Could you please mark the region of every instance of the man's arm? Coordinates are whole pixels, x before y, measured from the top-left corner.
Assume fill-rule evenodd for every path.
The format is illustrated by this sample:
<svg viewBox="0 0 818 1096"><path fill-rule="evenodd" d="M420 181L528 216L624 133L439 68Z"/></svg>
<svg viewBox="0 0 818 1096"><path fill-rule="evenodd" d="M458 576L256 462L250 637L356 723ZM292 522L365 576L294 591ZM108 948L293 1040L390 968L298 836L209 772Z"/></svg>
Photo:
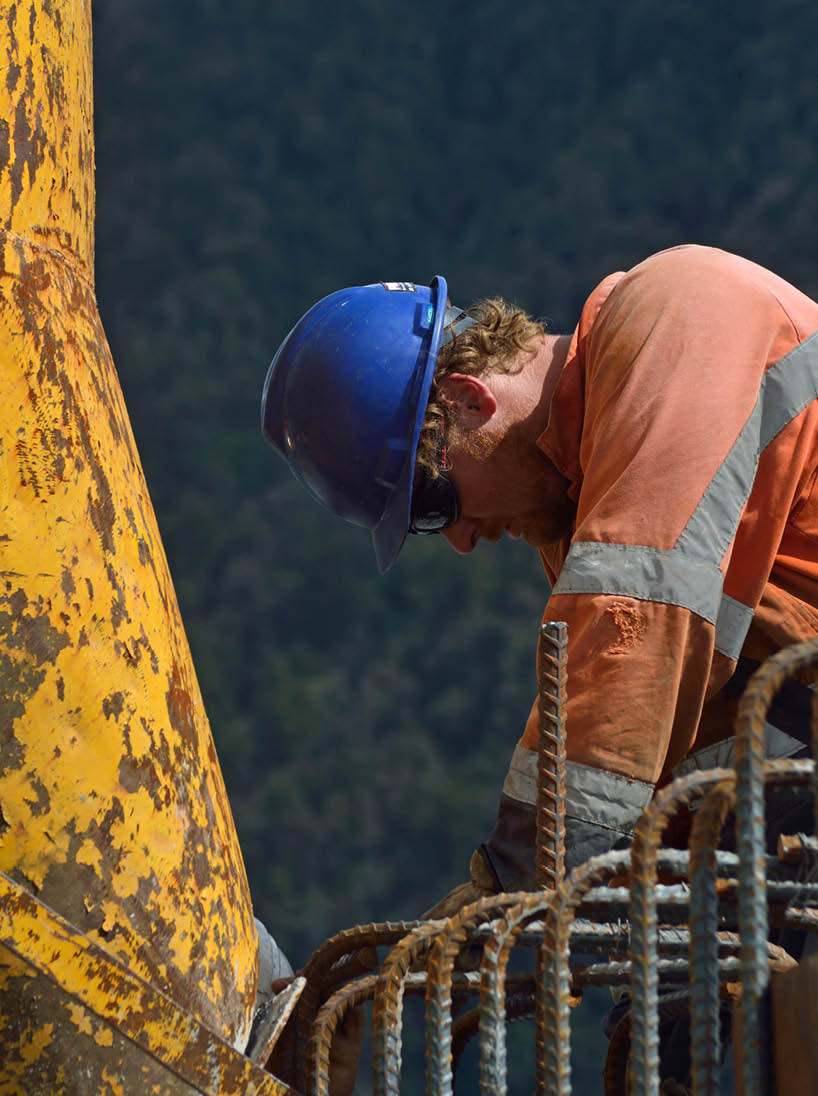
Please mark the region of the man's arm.
<svg viewBox="0 0 818 1096"><path fill-rule="evenodd" d="M705 697L729 680L754 610L772 568L787 515L787 484L780 484L781 499L770 499L762 534L756 537L750 582L740 601L723 588L739 523L753 487L766 422L760 395L766 368L799 341L791 321L755 266L709 249L690 248L654 257L621 279L591 324L577 339L584 403L578 460L577 519L571 545L546 609L545 619L568 622L567 867L627 840L663 769L683 757L694 742ZM496 827L485 848L505 888L533 887L536 716L530 718L509 770Z"/></svg>

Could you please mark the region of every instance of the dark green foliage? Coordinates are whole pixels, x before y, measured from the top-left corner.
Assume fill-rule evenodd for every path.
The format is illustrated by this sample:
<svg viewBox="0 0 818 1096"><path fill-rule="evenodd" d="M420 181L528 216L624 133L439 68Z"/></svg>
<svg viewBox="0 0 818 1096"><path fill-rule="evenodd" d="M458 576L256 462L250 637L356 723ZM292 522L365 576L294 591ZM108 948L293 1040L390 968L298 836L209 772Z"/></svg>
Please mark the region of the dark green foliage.
<svg viewBox="0 0 818 1096"><path fill-rule="evenodd" d="M535 630L548 592L535 554L515 543L486 548L461 561L434 537L411 543L388 578L378 578L366 534L337 524L304 494L258 434L258 403L266 365L287 329L315 299L345 284L446 274L457 303L500 291L567 330L596 281L662 247L691 240L727 247L771 266L813 295L818 294L818 71L808 50L818 28L818 9L809 4L755 0L719 5L637 0L517 5L443 0L434 6L351 0L343 4L197 0L99 0L95 12L98 296L154 500L236 817L258 912L299 964L325 936L359 921L414 916L465 876L469 854L492 825L497 793L533 695ZM583 1049L577 1083L597 1091L600 1062Z"/></svg>

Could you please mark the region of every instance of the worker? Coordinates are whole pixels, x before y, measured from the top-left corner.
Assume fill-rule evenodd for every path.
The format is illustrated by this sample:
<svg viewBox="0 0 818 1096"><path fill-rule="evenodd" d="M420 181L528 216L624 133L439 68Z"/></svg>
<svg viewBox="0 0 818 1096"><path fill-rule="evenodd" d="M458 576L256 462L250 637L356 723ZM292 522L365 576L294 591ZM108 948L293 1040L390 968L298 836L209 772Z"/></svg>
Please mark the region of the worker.
<svg viewBox="0 0 818 1096"><path fill-rule="evenodd" d="M408 534L440 533L459 554L506 536L523 539L539 552L551 589L543 619L568 622L566 868L626 843L656 787L691 769L734 763L732 724L739 696L754 668L773 651L818 634L818 304L776 275L741 257L690 244L668 250L604 279L588 297L573 335L554 334L502 299L483 301L464 312L450 305L443 276L424 286L395 281L341 290L313 306L284 339L267 374L262 403L262 430L299 479L336 515L370 530L380 571L392 566ZM471 879L429 912L439 917L486 893L535 889L536 702L508 767L494 830L471 858ZM781 694L765 728L769 757L799 757L807 753L809 694L797 684ZM779 808L808 833L803 795Z"/></svg>
<svg viewBox="0 0 818 1096"><path fill-rule="evenodd" d="M378 567L387 571L410 533L439 533L460 553L470 553L479 542L519 536L538 551L552 588L543 619L568 622L566 868L627 840L656 786L692 768L733 763L732 719L741 690L758 662L783 646L818 635L818 304L759 265L716 249L690 245L670 249L603 280L589 296L572 336L555 335L503 300L487 300L464 312L448 305L446 279L437 276L428 287L397 281L341 290L312 307L283 341L267 374L262 403L262 430L311 492L337 515L371 530ZM535 888L536 702L508 770L494 831L472 859L472 881L457 902L491 891ZM808 739L797 689L767 730L767 756L796 756Z"/></svg>

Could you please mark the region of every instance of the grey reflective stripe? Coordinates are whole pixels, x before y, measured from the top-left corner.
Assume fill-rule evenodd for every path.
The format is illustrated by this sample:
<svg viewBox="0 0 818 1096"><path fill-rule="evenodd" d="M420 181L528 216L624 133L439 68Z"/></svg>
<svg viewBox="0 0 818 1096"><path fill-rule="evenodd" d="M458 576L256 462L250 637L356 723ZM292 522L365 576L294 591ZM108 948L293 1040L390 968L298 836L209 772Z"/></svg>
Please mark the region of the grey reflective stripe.
<svg viewBox="0 0 818 1096"><path fill-rule="evenodd" d="M575 542L570 548L563 568L553 589L552 594L595 593L634 597L638 599L684 606L715 624L723 577L718 565L668 550L597 542Z"/></svg>
<svg viewBox="0 0 818 1096"><path fill-rule="evenodd" d="M779 432L814 400L818 397L818 331L796 347L765 373L764 384L763 414L760 435L760 442L762 450L772 442Z"/></svg>
<svg viewBox="0 0 818 1096"><path fill-rule="evenodd" d="M674 767L671 775L675 779L694 771L720 767L731 768L735 766L736 738L731 737L710 745L687 756ZM777 759L790 757L805 748L802 742L766 721L764 727L764 758Z"/></svg>
<svg viewBox="0 0 818 1096"><path fill-rule="evenodd" d="M745 638L754 614L750 607L722 593L716 622L715 645L716 649L728 657L735 660L739 657Z"/></svg>
<svg viewBox="0 0 818 1096"><path fill-rule="evenodd" d="M720 562L733 538L754 482L760 450L759 444L764 386L762 381L761 391L754 407L726 457L714 475L672 550Z"/></svg>
<svg viewBox="0 0 818 1096"><path fill-rule="evenodd" d="M631 833L637 820L652 797L654 789L652 784L579 763L568 761L566 765L566 816L623 833Z"/></svg>
<svg viewBox="0 0 818 1096"><path fill-rule="evenodd" d="M726 457L714 475L673 548L664 550L647 547L591 542L574 542L552 593L594 593L623 596L684 607L716 626L715 648L732 659L738 658L755 609L723 593L720 564L734 536L754 483L759 456L785 426L818 397L818 331L765 371L754 407Z"/></svg>
<svg viewBox="0 0 818 1096"><path fill-rule="evenodd" d="M591 766L569 761L566 765L566 816L628 834L652 796L654 786L644 781L635 780ZM514 751L502 792L511 799L530 805L536 804L537 775L537 752L518 745Z"/></svg>
<svg viewBox="0 0 818 1096"><path fill-rule="evenodd" d="M537 772L537 752L518 745L514 750L503 787L503 793L516 801L532 805L536 803Z"/></svg>

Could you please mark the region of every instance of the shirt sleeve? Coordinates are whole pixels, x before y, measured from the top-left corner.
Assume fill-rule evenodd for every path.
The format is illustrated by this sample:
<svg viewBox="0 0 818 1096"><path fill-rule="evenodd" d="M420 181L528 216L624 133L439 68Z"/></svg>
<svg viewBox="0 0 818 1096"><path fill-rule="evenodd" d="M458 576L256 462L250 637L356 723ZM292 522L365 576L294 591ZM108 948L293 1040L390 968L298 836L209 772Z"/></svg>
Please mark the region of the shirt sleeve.
<svg viewBox="0 0 818 1096"><path fill-rule="evenodd" d="M581 483L571 546L546 609L546 620L565 620L569 625L568 759L654 784L670 752L683 756L692 744L707 691L725 682L737 652L722 638L729 633L731 602L724 599L724 574L756 472L761 425L759 393L767 364L792 347L794 336L789 318L750 264L712 249L688 248L656 255L626 275L610 295L583 344L585 401L580 450ZM772 565L786 515L786 507L778 529L772 519L766 534L769 550L760 562L759 593ZM527 728L523 744L534 746Z"/></svg>
<svg viewBox="0 0 818 1096"><path fill-rule="evenodd" d="M567 756L568 846L572 835L591 852L606 851L628 835L664 768L691 750L706 697L730 678L736 655L736 601L725 596L724 581L741 516L753 485L759 452L759 391L767 365L793 347L792 324L753 266L719 251L693 247L657 255L624 276L604 303L591 328L579 338L584 397L575 531L543 619L568 623ZM511 780L512 771L536 768L537 724L533 709L506 780L497 828L487 844L489 854L509 865L508 882L522 879L504 835L521 829L520 810L530 818L536 798L536 781ZM782 518L769 520L757 588L763 590L786 517L786 506ZM579 859L569 848L569 867Z"/></svg>

